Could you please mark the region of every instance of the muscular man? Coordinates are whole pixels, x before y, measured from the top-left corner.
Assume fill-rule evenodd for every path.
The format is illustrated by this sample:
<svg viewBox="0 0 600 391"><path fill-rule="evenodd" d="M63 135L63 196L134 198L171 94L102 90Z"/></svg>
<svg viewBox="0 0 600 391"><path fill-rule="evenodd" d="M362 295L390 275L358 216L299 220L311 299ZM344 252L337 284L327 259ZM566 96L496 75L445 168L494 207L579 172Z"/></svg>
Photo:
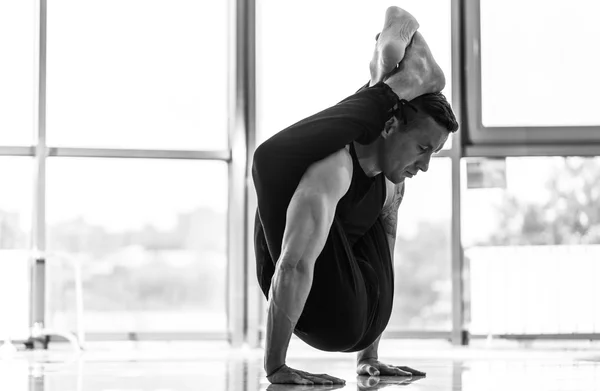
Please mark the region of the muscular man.
<svg viewBox="0 0 600 391"><path fill-rule="evenodd" d="M368 85L336 105L301 121L276 134L257 148L253 163L253 176L258 198L258 206L255 223L255 247L259 285L269 301L264 366L270 383L315 384L343 384L344 380L323 374L312 374L285 366L287 350L292 332L309 345L325 351L357 352L357 373L364 375L426 375L412 368L387 365L378 361L378 343L391 315L394 284L392 256L395 242L397 210L404 192L404 180L428 169L431 155L441 149L448 137L458 126L449 104L441 93L445 80L412 16L398 7L391 7L386 13L384 28L378 39L370 66L371 80Z"/></svg>

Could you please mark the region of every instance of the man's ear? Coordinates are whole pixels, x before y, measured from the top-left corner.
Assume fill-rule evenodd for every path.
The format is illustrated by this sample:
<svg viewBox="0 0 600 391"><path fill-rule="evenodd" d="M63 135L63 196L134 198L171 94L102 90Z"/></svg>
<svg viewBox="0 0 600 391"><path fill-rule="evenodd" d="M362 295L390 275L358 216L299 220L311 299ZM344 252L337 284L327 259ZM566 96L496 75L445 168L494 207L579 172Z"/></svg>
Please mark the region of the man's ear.
<svg viewBox="0 0 600 391"><path fill-rule="evenodd" d="M381 134L384 139L388 138L394 132L398 130L399 126L399 122L396 116L392 116L385 124L384 128Z"/></svg>

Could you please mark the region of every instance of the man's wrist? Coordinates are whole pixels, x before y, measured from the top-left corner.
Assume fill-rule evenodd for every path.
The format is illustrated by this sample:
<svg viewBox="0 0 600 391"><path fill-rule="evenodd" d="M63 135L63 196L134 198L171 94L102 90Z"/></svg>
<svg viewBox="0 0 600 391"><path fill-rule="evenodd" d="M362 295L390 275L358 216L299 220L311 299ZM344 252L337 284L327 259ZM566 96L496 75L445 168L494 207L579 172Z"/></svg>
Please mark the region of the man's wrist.
<svg viewBox="0 0 600 391"><path fill-rule="evenodd" d="M357 365L359 365L365 362L372 361L377 361L378 359L379 358L375 355L376 356L359 356L361 355L357 356Z"/></svg>
<svg viewBox="0 0 600 391"><path fill-rule="evenodd" d="M281 364L271 365L266 364L265 367L265 371L268 377L270 376L281 369L281 368L285 366L285 363Z"/></svg>
<svg viewBox="0 0 600 391"><path fill-rule="evenodd" d="M378 356L377 352L372 349L372 347L368 347L368 348L360 352L358 352L357 357L357 363L359 363L366 360L372 359L377 360Z"/></svg>

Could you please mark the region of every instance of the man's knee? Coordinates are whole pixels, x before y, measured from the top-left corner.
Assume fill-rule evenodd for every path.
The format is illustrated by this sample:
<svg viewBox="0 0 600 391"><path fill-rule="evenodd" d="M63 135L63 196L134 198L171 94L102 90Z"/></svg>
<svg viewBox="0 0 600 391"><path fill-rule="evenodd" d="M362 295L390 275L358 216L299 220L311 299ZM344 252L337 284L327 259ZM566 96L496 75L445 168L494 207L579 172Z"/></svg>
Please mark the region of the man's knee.
<svg viewBox="0 0 600 391"><path fill-rule="evenodd" d="M252 172L254 183L258 190L259 187L267 187L277 183L277 179L281 169L282 169L282 165L280 153L277 149L275 144L268 140L257 147L253 157Z"/></svg>
<svg viewBox="0 0 600 391"><path fill-rule="evenodd" d="M252 166L252 170L253 174L262 174L263 171L269 167L270 162L272 158L270 150L266 142L257 147L254 153Z"/></svg>

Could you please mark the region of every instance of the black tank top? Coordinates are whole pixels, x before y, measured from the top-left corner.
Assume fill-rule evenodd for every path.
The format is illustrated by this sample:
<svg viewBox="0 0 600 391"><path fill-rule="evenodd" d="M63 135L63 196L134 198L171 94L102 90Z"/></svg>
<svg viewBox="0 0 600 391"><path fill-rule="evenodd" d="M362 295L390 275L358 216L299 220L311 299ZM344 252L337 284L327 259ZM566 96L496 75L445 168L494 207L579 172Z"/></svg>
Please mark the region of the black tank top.
<svg viewBox="0 0 600 391"><path fill-rule="evenodd" d="M353 245L367 232L376 221L383 207L386 195L386 188L385 177L382 173L372 177L368 177L363 170L359 163L353 143L349 143L349 149L353 164L353 173L351 183L347 193L339 200L336 210L336 216L341 222L347 235L349 243Z"/></svg>

